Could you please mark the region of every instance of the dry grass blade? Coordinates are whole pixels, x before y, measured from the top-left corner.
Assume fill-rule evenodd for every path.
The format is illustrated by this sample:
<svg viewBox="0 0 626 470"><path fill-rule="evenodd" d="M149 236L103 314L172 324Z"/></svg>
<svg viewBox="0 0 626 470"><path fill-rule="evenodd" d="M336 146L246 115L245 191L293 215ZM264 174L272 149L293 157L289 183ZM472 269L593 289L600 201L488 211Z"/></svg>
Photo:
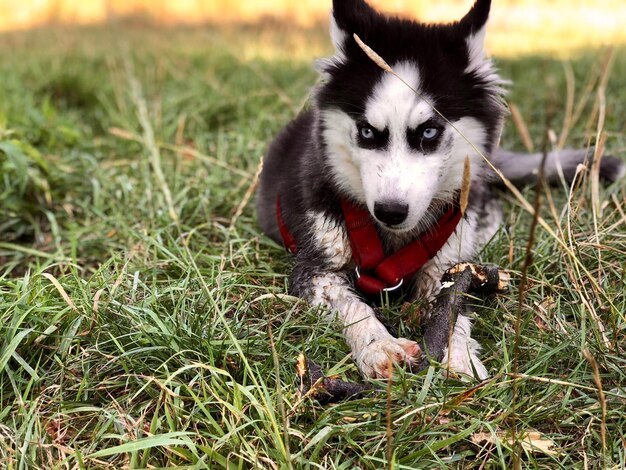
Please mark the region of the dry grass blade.
<svg viewBox="0 0 626 470"><path fill-rule="evenodd" d="M564 147L572 125L573 119L573 113L575 94L575 80L573 70L570 62L564 62L564 68L567 90L567 98L563 128L558 141L557 146L558 150Z"/></svg>
<svg viewBox="0 0 626 470"><path fill-rule="evenodd" d="M460 209L462 214L464 215L469 202L469 198L471 183L471 165L469 157L466 157L464 163L464 168L461 188L460 199Z"/></svg>
<svg viewBox="0 0 626 470"><path fill-rule="evenodd" d="M605 148L606 138L606 134L600 126L603 120L604 112L601 113L602 118L599 123L599 137L596 145L590 174L591 186L592 209L594 226L594 231L595 239L598 244L600 243L598 225L598 218L602 216L602 212L600 196L600 165ZM601 258L601 251L600 249L597 250L598 266L602 267ZM598 276L602 276L603 272L601 268L598 273ZM604 104L601 109L605 108Z"/></svg>
<svg viewBox="0 0 626 470"><path fill-rule="evenodd" d="M397 76L396 74L386 61L372 49L360 39L360 38L356 33L352 35L359 46L371 60L375 63L381 68L387 72Z"/></svg>
<svg viewBox="0 0 626 470"><path fill-rule="evenodd" d="M74 303L65 290L55 277L49 273L42 273L42 276L49 280L54 286L64 300L70 307L73 311L77 312L78 310Z"/></svg>
<svg viewBox="0 0 626 470"><path fill-rule="evenodd" d="M597 388L598 398L600 403L602 416L601 419L601 430L600 428L603 456L606 449L606 424L607 408L606 399L601 380L599 369L597 362L589 350L585 349L583 352L584 358L588 361L592 368L594 380Z"/></svg>
<svg viewBox="0 0 626 470"><path fill-rule="evenodd" d="M104 288L100 288L95 294L93 299L92 314L92 319L90 325L86 329L79 333L77 333L77 336L84 336L88 334L97 326L100 301L100 299L105 290Z"/></svg>
<svg viewBox="0 0 626 470"><path fill-rule="evenodd" d="M570 121L570 128L576 125L587 105L592 95L592 92L598 81L600 77L600 75L597 70L597 67L592 67L590 76L587 80L582 93L578 102L573 112L572 117Z"/></svg>
<svg viewBox="0 0 626 470"><path fill-rule="evenodd" d="M594 224L597 237L597 217L600 211L599 190L599 171L601 159L604 152L604 148L606 137L604 130L606 115L606 88L609 78L614 55L612 47L607 51L607 55L602 69L600 83L597 92L598 120L596 130L596 144L591 172L592 198L592 206L594 210Z"/></svg>
<svg viewBox="0 0 626 470"><path fill-rule="evenodd" d="M531 138L526 124L518 107L513 103L509 103L509 107L513 121L520 137L524 145L528 152L534 152L534 145Z"/></svg>
<svg viewBox="0 0 626 470"><path fill-rule="evenodd" d="M233 230L237 221L243 212L249 201L255 192L259 182L259 178L263 168L263 163L264 159L261 157L252 181L239 204L236 208L230 222L229 230Z"/></svg>
<svg viewBox="0 0 626 470"><path fill-rule="evenodd" d="M552 108L551 103L549 100L546 115L546 120L543 145L543 154L539 169L533 213L525 255L522 267L521 277L518 295L518 303L514 327L515 333L512 373L518 373L519 369L519 358L521 338L522 308L524 302L528 280L528 272L533 260L533 248L539 217L539 212L542 202L542 189L546 186L544 176L544 169L548 154L549 132L551 127L552 115ZM513 463L514 470L521 468L520 453L520 444L517 439L517 413L518 383L514 381L512 389L512 410L511 415L512 427L512 437L514 442Z"/></svg>

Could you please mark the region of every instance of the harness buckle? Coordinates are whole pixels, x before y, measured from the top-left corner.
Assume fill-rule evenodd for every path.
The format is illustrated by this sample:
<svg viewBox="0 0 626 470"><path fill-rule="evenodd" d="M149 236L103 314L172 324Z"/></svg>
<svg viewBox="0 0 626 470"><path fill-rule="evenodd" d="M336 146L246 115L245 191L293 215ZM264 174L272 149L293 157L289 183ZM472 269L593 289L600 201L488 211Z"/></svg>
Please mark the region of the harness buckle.
<svg viewBox="0 0 626 470"><path fill-rule="evenodd" d="M396 286L388 287L382 289L382 292L391 292L396 290L402 286L404 280L402 277ZM357 277L357 281L361 276L360 271L358 266L356 266L355 269L355 273Z"/></svg>

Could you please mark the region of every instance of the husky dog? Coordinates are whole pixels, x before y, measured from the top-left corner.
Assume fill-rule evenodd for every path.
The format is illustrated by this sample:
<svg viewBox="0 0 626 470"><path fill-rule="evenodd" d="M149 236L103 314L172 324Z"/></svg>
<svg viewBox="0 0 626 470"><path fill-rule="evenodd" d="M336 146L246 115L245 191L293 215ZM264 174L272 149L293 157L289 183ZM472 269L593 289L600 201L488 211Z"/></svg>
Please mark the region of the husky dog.
<svg viewBox="0 0 626 470"><path fill-rule="evenodd" d="M525 155L499 150L497 146L507 108L503 99L503 83L483 46L491 0L478 0L461 20L451 24L429 24L383 16L362 0L333 0L330 35L337 51L333 57L317 62L322 79L315 90L311 105L284 129L272 144L264 161L257 201L258 219L264 233L297 253L289 282L290 292L337 315L356 364L365 377L389 377L388 360L415 365L423 352L414 340L393 337L378 319L368 297L402 284L416 296L430 298L439 291L441 275L455 263L471 260L496 232L502 220L501 205L490 189L500 181L483 155L510 180L520 183L534 180L543 155ZM442 359L452 370L484 379L489 373L478 357L479 345L470 335L470 318L459 316ZM566 150L548 155L543 170L547 178L571 177L588 156L586 151ZM470 189L468 205L462 216L458 208L466 158L470 160ZM604 156L600 172L605 179L616 180L624 171L619 160ZM389 65L396 74L388 73L370 59L356 41L355 34ZM372 252L379 252L373 262L369 259ZM395 256L409 245L409 252Z"/></svg>

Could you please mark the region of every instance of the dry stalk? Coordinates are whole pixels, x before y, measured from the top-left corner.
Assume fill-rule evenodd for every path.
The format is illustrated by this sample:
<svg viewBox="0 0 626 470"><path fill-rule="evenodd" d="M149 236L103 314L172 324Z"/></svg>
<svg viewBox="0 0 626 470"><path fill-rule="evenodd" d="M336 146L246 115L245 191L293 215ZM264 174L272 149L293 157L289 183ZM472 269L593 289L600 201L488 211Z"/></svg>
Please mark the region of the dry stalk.
<svg viewBox="0 0 626 470"><path fill-rule="evenodd" d="M544 137L542 146L543 154L540 166L535 193L534 209L526 249L526 253L521 272L521 276L518 294L518 303L514 327L515 333L512 373L517 374L519 370L519 354L521 335L522 307L524 303L528 279L528 271L533 261L532 250L534 243L536 230L538 223L540 206L541 208L542 191L545 186L544 169L548 153L549 139L549 133L551 128L552 114L553 110L551 101L548 99ZM512 388L512 410L511 414L512 426L513 454L513 468L517 470L521 468L521 462L520 458L521 448L521 443L518 438L517 427L517 403L518 389L517 382L514 382Z"/></svg>
<svg viewBox="0 0 626 470"><path fill-rule="evenodd" d="M570 128L576 125L590 99L593 90L597 83L599 79L600 75L595 69L592 69L592 73L585 83L584 89L580 98L576 106L570 123Z"/></svg>
<svg viewBox="0 0 626 470"><path fill-rule="evenodd" d="M601 430L600 428L603 457L606 450L606 423L607 407L605 394L603 390L599 369L597 362L591 353L588 349L584 349L583 354L585 358L591 365L593 372L594 379L597 389L598 397L601 408Z"/></svg>
<svg viewBox="0 0 626 470"><path fill-rule="evenodd" d="M598 227L598 218L602 216L602 211L600 199L600 165L606 142L606 134L601 127L604 122L604 118L605 100L604 93L602 93L601 103L601 111L598 127L598 137L594 153L593 161L590 174L591 186L592 210L595 240L599 245L600 241ZM601 277L604 273L601 261L601 250L597 249L597 254L599 270L598 274L599 278L598 281L601 282Z"/></svg>
<svg viewBox="0 0 626 470"><path fill-rule="evenodd" d="M179 117L177 123L177 125L175 137L175 144L178 145L182 145L184 144L184 140L186 121L187 117L185 113L182 113Z"/></svg>
<svg viewBox="0 0 626 470"><path fill-rule="evenodd" d="M616 207L621 217L620 219L608 228L606 230L607 233L613 232L617 228L621 225L626 223L626 213L623 208L621 203L615 194L611 194L611 199Z"/></svg>
<svg viewBox="0 0 626 470"><path fill-rule="evenodd" d="M557 149L562 149L566 142L573 120L573 112L575 93L575 80L573 70L570 62L564 62L563 65L565 74L567 93L565 115L562 132L561 133L557 145Z"/></svg>
<svg viewBox="0 0 626 470"><path fill-rule="evenodd" d="M388 357L388 363L389 377L387 383L387 387L386 394L387 392L386 411L386 450L387 468L390 470L393 468L393 464L392 460L393 456L393 445L392 422L391 414L392 396L392 386L394 367L391 357Z"/></svg>
<svg viewBox="0 0 626 470"><path fill-rule="evenodd" d="M62 286L56 278L52 274L48 273L42 273L42 276L48 279L59 293L68 305L74 312L79 312L76 306L70 297Z"/></svg>
<svg viewBox="0 0 626 470"><path fill-rule="evenodd" d="M607 84L614 59L614 49L610 46L606 52L599 77L599 82L597 94L597 98L594 103L594 107L585 127L586 134L590 134L593 124L596 120L601 121L596 126L596 130L603 127L604 123L603 108L605 105L604 93ZM598 136L596 132L596 139Z"/></svg>
<svg viewBox="0 0 626 470"><path fill-rule="evenodd" d="M229 230L233 229L238 219L241 215L255 191L257 187L259 182L259 178L263 168L263 157L261 157L252 181L245 193L242 199L236 209L230 221Z"/></svg>
<svg viewBox="0 0 626 470"><path fill-rule="evenodd" d="M524 145L528 152L534 152L534 147L528 128L518 107L513 103L509 103L509 107L513 121L520 137Z"/></svg>
<svg viewBox="0 0 626 470"><path fill-rule="evenodd" d="M462 214L465 214L466 209L468 205L469 199L470 190L471 182L471 166L469 157L466 157L464 163L464 169L463 173L461 189L460 198L460 209Z"/></svg>
<svg viewBox="0 0 626 470"><path fill-rule="evenodd" d="M361 40L359 36L355 33L353 36L355 40L359 46L372 61L382 69L391 74L401 79L384 59L366 44Z"/></svg>
<svg viewBox="0 0 626 470"><path fill-rule="evenodd" d="M599 179L600 165L605 146L606 136L604 129L606 114L606 89L614 56L611 48L608 49L603 66L599 85L597 93L597 100L599 112L596 133L596 143L590 177L591 181L592 212L596 242L600 244L598 229L598 217L602 216L601 211L599 183ZM599 270L598 274L599 277L603 275L601 260L601 250L598 248L597 253Z"/></svg>
<svg viewBox="0 0 626 470"><path fill-rule="evenodd" d="M506 376L510 377L515 380L525 380L556 385L560 385L574 388L578 390L597 391L597 387L593 387L571 382L555 379L537 376L534 376L521 373L515 374L511 373L507 373ZM618 398L623 396L619 392L615 392L607 391L604 395L609 395Z"/></svg>

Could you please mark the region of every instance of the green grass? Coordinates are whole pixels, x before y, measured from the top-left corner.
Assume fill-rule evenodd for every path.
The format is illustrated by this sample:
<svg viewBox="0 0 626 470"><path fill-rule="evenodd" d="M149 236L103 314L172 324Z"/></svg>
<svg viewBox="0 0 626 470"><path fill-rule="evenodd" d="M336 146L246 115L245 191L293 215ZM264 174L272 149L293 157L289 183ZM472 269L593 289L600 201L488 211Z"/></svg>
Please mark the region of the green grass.
<svg viewBox="0 0 626 470"><path fill-rule="evenodd" d="M3 35L0 58L0 467L12 468L382 468L506 468L512 465L512 444L506 434L515 425L519 433L537 432L554 443L554 453L521 451L523 468L623 468L626 464L626 290L625 182L599 190L602 214L593 218L591 185L585 180L572 191L552 190L557 221L545 203L541 212L567 250L543 228L538 229L526 298L521 310L521 330L515 423L512 419L514 325L517 308L517 289L531 218L511 195L506 195L506 225L482 254L481 261L499 264L514 273L511 293L477 303L475 335L485 345L484 359L494 379L468 394L474 384L445 378L438 367L416 376L399 372L393 382L390 409L384 391L360 400L325 406L297 398L294 363L300 351L348 380L360 380L337 326L303 303L284 295L291 257L259 232L249 194L260 159L272 137L299 110L316 78L309 61L289 61L290 41L277 35L283 47L273 60L239 56L238 47L257 38L255 31L242 30L237 41L214 30L163 31L138 29L48 31ZM531 57L500 63L503 75L516 81L509 98L519 106L538 146L542 133L547 100L557 109L553 128L559 133L567 107L563 64L545 58ZM623 157L626 146L626 53L618 50L606 94L608 150ZM595 88L567 142L582 147L594 138L595 120L588 124L596 97ZM601 62L590 51L572 62L577 101L588 77L598 73ZM398 305L384 309L401 330L417 338L420 330L401 317ZM592 367L582 350L594 356L607 401L604 419ZM391 413L393 462L386 462L386 414ZM503 146L521 149L521 140L511 124L503 137ZM318 33L312 33L311 48L325 48ZM480 432L492 436L491 442L476 442ZM606 425L606 449L601 448L601 427ZM605 326L606 346L598 322Z"/></svg>

